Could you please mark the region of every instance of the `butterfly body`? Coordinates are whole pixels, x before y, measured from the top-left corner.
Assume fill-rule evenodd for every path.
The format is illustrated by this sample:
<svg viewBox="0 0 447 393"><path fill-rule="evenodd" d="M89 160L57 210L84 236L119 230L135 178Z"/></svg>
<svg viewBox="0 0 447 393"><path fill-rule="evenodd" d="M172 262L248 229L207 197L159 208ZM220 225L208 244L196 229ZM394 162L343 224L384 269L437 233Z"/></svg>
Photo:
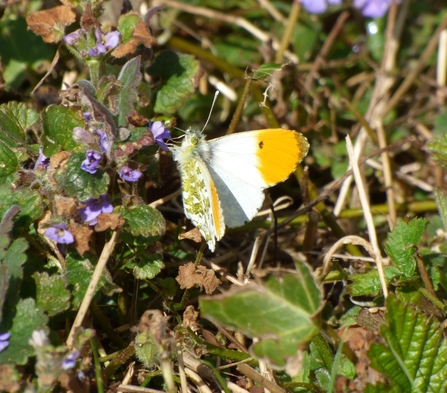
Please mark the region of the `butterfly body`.
<svg viewBox="0 0 447 393"><path fill-rule="evenodd" d="M207 242L211 251L215 250L215 242L224 236L225 226L232 227L242 226L253 218L262 206L265 196L263 190L288 178L308 152L309 144L303 135L295 131L279 129L270 129L241 132L207 141L200 130L188 129L180 146L173 146L173 159L178 162L182 181L183 197L185 214L200 231Z"/></svg>

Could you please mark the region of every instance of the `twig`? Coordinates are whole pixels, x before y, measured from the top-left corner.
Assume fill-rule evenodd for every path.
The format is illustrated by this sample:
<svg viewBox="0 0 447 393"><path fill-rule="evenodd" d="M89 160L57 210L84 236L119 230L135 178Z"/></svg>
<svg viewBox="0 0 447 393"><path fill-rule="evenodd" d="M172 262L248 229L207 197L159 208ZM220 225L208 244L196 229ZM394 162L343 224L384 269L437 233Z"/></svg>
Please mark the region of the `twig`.
<svg viewBox="0 0 447 393"><path fill-rule="evenodd" d="M199 7L187 4L172 0L164 0L162 4L168 5L174 8L182 10L189 13L223 21L229 23L234 24L244 29L262 42L267 42L271 41L272 45L275 50L279 50L279 44L277 40L269 34L263 31L245 19L241 17L223 13L207 8ZM284 54L293 63L297 64L298 60L297 56L289 51L285 51Z"/></svg>
<svg viewBox="0 0 447 393"><path fill-rule="evenodd" d="M315 60L309 73L306 78L305 84L304 84L306 91L311 90L314 81L314 77L326 57L336 38L340 33L345 23L349 16L349 11L345 11L340 14L333 28L328 36L325 41L320 51Z"/></svg>
<svg viewBox="0 0 447 393"><path fill-rule="evenodd" d="M112 236L109 242L105 244L100 257L96 266L90 282L85 295L79 309L76 317L66 341L66 343L69 349L73 348L75 335L77 328L81 326L94 295L95 291L107 262L116 244L119 232L115 231Z"/></svg>
<svg viewBox="0 0 447 393"><path fill-rule="evenodd" d="M364 247L374 260L375 261L374 255L374 251L370 243L366 240L358 236L353 235L349 235L340 239L332 245L325 255L324 260L323 258L323 263L320 274L318 274L319 279L322 280L328 275L331 267L331 262L334 255L337 250L343 246L349 244L359 245Z"/></svg>
<svg viewBox="0 0 447 393"><path fill-rule="evenodd" d="M383 112L383 117L396 106L399 102L402 97L408 90L419 75L429 59L436 49L441 32L447 28L447 14L446 14L427 45L417 63L415 67L413 68L405 79L391 98Z"/></svg>
<svg viewBox="0 0 447 393"><path fill-rule="evenodd" d="M273 393L285 393L285 391L281 388L272 382L263 377L262 375L257 372L252 368L246 364L240 364L237 366L237 370L249 378L253 380L258 383L266 389L267 389Z"/></svg>
<svg viewBox="0 0 447 393"><path fill-rule="evenodd" d="M359 195L370 240L373 249L374 255L372 255L375 259L385 299L388 295L387 285L384 274L381 253L378 243L374 224L367 196L364 187L362 179L357 160L355 156L351 140L347 135L346 140L347 149L348 153Z"/></svg>
<svg viewBox="0 0 447 393"><path fill-rule="evenodd" d="M275 56L275 63L283 63L283 55L289 45L291 39L293 35L293 33L296 28L299 15L301 7L301 2L297 0L293 0L292 7L287 21L285 24L286 27L283 35L278 49Z"/></svg>

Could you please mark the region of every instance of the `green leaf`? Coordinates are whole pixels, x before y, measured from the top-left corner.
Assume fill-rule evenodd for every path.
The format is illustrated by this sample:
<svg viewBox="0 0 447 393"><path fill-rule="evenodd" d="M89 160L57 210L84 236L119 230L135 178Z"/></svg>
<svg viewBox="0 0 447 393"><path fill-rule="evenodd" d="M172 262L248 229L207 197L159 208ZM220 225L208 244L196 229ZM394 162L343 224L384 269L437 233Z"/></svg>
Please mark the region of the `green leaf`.
<svg viewBox="0 0 447 393"><path fill-rule="evenodd" d="M435 187L435 193L436 203L438 207L440 216L442 220L445 230L447 227L447 197L443 190L439 187Z"/></svg>
<svg viewBox="0 0 447 393"><path fill-rule="evenodd" d="M322 295L321 288L315 281L308 266L304 262L296 265L297 271L273 271L261 281L232 289L224 294L210 297L201 297L199 301L202 317L242 332L249 337L256 337L260 340L252 345L251 352L257 358L262 358L275 367L284 368L289 357L296 356L299 345L308 342L319 332L320 328L316 316L322 305L321 299Z"/></svg>
<svg viewBox="0 0 447 393"><path fill-rule="evenodd" d="M169 50L164 50L155 59L154 63L147 70L148 74L159 77L163 80L163 85L156 95L154 110L158 113L162 113L166 115L173 114L181 107L186 99L193 94L196 89L201 73L199 63L192 55L181 55Z"/></svg>
<svg viewBox="0 0 447 393"><path fill-rule="evenodd" d="M0 262L0 266L3 266L7 268L8 289L6 294L4 311L4 315L0 326L3 328L8 327L15 313L16 306L20 299L19 294L23 276L23 265L27 259L25 252L28 248L28 244L24 238L18 238L12 242L6 252L4 259Z"/></svg>
<svg viewBox="0 0 447 393"><path fill-rule="evenodd" d="M68 282L70 291L73 297L72 300L72 305L74 309L78 308L85 294L94 270L94 266L91 261L87 258L86 254L82 257L75 253L69 253L67 256L67 269L66 278ZM107 270L104 270L95 291L96 295L100 290L108 296L110 296L114 293L121 291L121 289L114 284Z"/></svg>
<svg viewBox="0 0 447 393"><path fill-rule="evenodd" d="M438 163L445 168L447 168L447 134L440 137L434 138L427 143L426 148L430 153L430 158Z"/></svg>
<svg viewBox="0 0 447 393"><path fill-rule="evenodd" d="M371 361L371 366L385 375L391 380L393 391L408 392L445 392L447 388L447 344L440 323L434 318L430 318L414 310L408 305L401 303L393 294L387 298L387 311L386 316L387 324L381 327L381 333L386 344L372 344L368 354ZM382 390L374 389L370 385L368 391L375 392L392 391L388 389Z"/></svg>
<svg viewBox="0 0 447 393"><path fill-rule="evenodd" d="M126 15L121 15L118 21L118 24L117 29L121 34L123 43L127 43L128 41L132 40L136 24L141 20L139 16L140 15L132 14L124 14Z"/></svg>
<svg viewBox="0 0 447 393"><path fill-rule="evenodd" d="M27 76L32 74L31 70L35 71L42 70L42 66L44 62L50 64L55 52L55 48L43 42L42 39L27 29L27 24L24 18L17 17L17 12L10 12L9 17L3 17L0 23L0 45L2 57L2 63L4 67L3 79L4 77L6 84L18 89Z"/></svg>
<svg viewBox="0 0 447 393"><path fill-rule="evenodd" d="M262 80L266 80L277 70L281 69L282 65L281 64L273 63L268 63L261 65L253 74L253 79Z"/></svg>
<svg viewBox="0 0 447 393"><path fill-rule="evenodd" d="M79 199L81 201L86 201L91 198L99 198L99 196L107 192L109 182L109 178L108 174L99 169L93 174L87 172L81 169L81 165L85 157L85 153L73 153L69 159L66 167L60 170L54 176L61 190L68 196Z"/></svg>
<svg viewBox="0 0 447 393"><path fill-rule="evenodd" d="M354 282L347 288L352 296L371 296L378 295L382 290L380 279L377 270L373 270L366 273L353 275L349 278ZM384 268L385 280L387 284L391 282L395 278L403 274L398 268L393 266L389 266Z"/></svg>
<svg viewBox="0 0 447 393"><path fill-rule="evenodd" d="M14 225L13 232L17 233L28 232L28 229L31 223L38 219L43 213L45 207L43 203L40 195L37 190L25 188L17 188L16 190L12 190L10 185L0 185L0 216L2 216L13 206L18 206L20 209L19 213L14 217Z"/></svg>
<svg viewBox="0 0 447 393"><path fill-rule="evenodd" d="M156 238L164 235L166 228L166 223L163 217L159 211L147 205L138 205L140 206L129 207L119 206L113 211L116 213L120 213L122 217L126 222L123 228L122 238L126 243L136 245L136 246L146 244L148 243L148 238Z"/></svg>
<svg viewBox="0 0 447 393"><path fill-rule="evenodd" d="M134 104L137 100L138 88L142 79L142 75L140 70L141 62L140 56L132 59L124 65L119 75L118 80L122 82L124 86L119 96L119 113L118 126L125 126L128 122L127 117L134 109Z"/></svg>
<svg viewBox="0 0 447 393"><path fill-rule="evenodd" d="M26 130L38 120L38 114L34 110L30 109L23 103L13 102L8 102L10 103L0 105L0 141L4 142L8 147L13 148L24 144L25 142Z"/></svg>
<svg viewBox="0 0 447 393"><path fill-rule="evenodd" d="M19 163L17 159L16 154L2 141L0 141L0 184L5 184L9 182L7 182L8 176L16 172L19 168Z"/></svg>
<svg viewBox="0 0 447 393"><path fill-rule="evenodd" d="M393 262L401 271L406 277L413 277L416 267L416 261L413 255L420 241L428 221L425 219L414 219L407 224L402 220L398 220L397 224L394 228L392 232L388 235L388 239L385 244L385 250Z"/></svg>
<svg viewBox="0 0 447 393"><path fill-rule="evenodd" d="M34 355L34 348L28 343L34 330L43 330L48 331L47 327L48 317L38 308L37 308L33 299L29 298L19 302L17 306L17 311L13 321L12 329L8 332L12 335L9 340L10 344L4 351L0 353L0 364L10 363L15 364L22 365L26 364L29 357Z"/></svg>
<svg viewBox="0 0 447 393"><path fill-rule="evenodd" d="M158 349L153 336L148 329L136 335L135 340L135 354L139 361L143 363L147 368L152 369L159 361L159 356Z"/></svg>
<svg viewBox="0 0 447 393"><path fill-rule="evenodd" d="M163 260L162 255L155 253L150 254L144 253L138 253L137 255L123 265L122 268L128 269L132 271L136 279L144 279L148 280L152 279L161 272L161 271L165 266Z"/></svg>
<svg viewBox="0 0 447 393"><path fill-rule="evenodd" d="M67 281L63 276L54 274L50 276L45 272L42 273L34 272L33 277L36 283L36 305L44 311L50 316L52 316L68 309L70 305L70 292L66 289Z"/></svg>
<svg viewBox="0 0 447 393"><path fill-rule="evenodd" d="M44 145L44 151L46 155L50 157L61 150L72 151L77 147L77 143L73 139L73 131L75 127L84 127L85 122L80 116L79 111L58 105L50 105L42 114L43 136L42 140Z"/></svg>

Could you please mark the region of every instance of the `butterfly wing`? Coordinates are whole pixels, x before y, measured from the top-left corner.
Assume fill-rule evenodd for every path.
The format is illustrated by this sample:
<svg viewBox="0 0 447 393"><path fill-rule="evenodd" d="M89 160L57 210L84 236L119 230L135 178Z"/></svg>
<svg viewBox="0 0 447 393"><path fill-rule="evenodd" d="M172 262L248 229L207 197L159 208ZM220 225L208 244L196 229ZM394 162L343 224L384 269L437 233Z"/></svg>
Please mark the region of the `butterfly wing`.
<svg viewBox="0 0 447 393"><path fill-rule="evenodd" d="M227 226L232 227L240 226L253 218L261 207L264 200L264 189L287 179L308 152L309 146L306 138L298 132L280 129L267 129L239 133L215 139L208 142L208 151L201 155L208 167L220 198L225 222Z"/></svg>
<svg viewBox="0 0 447 393"><path fill-rule="evenodd" d="M180 156L177 154L182 182L183 200L185 214L199 230L204 238L207 242L210 250L214 252L216 240L220 240L223 236L225 232L225 226L223 213L220 205L218 192L206 165L198 153L186 158L182 158L180 152Z"/></svg>

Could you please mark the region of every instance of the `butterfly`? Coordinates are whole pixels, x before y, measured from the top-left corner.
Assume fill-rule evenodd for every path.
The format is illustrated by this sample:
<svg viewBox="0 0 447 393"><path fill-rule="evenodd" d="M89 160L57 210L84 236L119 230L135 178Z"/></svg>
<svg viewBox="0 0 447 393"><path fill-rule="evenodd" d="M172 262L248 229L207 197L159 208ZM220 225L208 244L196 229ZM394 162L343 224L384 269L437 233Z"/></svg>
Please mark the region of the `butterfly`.
<svg viewBox="0 0 447 393"><path fill-rule="evenodd" d="M211 251L215 250L216 242L224 236L226 226L231 228L241 226L252 220L262 206L265 196L263 190L287 179L308 153L309 144L305 136L298 132L277 128L241 132L206 141L203 131L196 129L187 129L181 144L172 147L173 159L178 163L182 182L182 192L185 215L198 228Z"/></svg>

